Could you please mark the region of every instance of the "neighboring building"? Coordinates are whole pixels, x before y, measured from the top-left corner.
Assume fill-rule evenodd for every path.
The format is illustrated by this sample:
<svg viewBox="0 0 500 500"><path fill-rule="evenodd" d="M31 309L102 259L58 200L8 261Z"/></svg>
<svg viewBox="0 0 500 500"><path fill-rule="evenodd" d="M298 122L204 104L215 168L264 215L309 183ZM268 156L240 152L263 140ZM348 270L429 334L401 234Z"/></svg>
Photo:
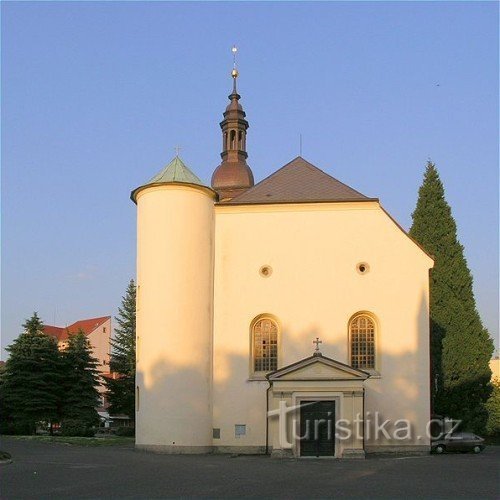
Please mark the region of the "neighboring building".
<svg viewBox="0 0 500 500"><path fill-rule="evenodd" d="M111 332L111 316L102 317L80 320L66 327L60 327L49 325L44 325L44 333L57 339L59 349L64 350L68 344L68 339L70 335L75 334L81 331L86 335L92 348L92 353L99 363L98 368L101 373L109 373L109 363Z"/></svg>
<svg viewBox="0 0 500 500"><path fill-rule="evenodd" d="M50 325L44 325L44 333L57 339L59 350L67 349L69 336L77 333L81 331L86 335L92 348L92 354L98 361L98 369L102 377L111 377L109 365L110 357L110 346L112 326L111 325L111 316L102 317L80 320L66 327L61 327ZM105 396L106 390L105 384L101 383L98 388L101 399L101 405L98 409L100 416L105 419L110 419L107 410L108 404Z"/></svg>
<svg viewBox="0 0 500 500"><path fill-rule="evenodd" d="M248 125L236 88L237 70L233 71L234 87L221 124L223 140L222 163L216 168L209 188L177 157L148 183L132 191L131 198L137 205L137 346L136 443L139 448L171 453L210 452L264 453L301 456L363 457L366 451L429 451L430 443L425 431L430 417L429 342L429 271L434 262L382 208L377 198L369 198L298 157L257 184L247 163L246 138ZM379 411L380 423L389 418L393 437L396 420L405 419L411 424L411 435L406 439L376 438L370 430ZM354 432L347 440L328 432L325 426L341 424L344 419ZM322 422L319 433L306 435L310 422ZM291 405L298 408L282 417Z"/></svg>

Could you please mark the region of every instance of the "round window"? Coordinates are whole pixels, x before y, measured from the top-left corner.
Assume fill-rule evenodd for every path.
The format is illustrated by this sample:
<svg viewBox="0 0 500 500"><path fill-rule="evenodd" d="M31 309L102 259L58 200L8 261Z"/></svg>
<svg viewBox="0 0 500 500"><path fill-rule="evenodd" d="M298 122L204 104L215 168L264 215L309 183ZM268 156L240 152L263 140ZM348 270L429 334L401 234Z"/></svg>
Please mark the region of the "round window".
<svg viewBox="0 0 500 500"><path fill-rule="evenodd" d="M269 277L272 273L272 269L270 266L266 265L265 265L260 268L259 272L262 277Z"/></svg>
<svg viewBox="0 0 500 500"><path fill-rule="evenodd" d="M365 274L369 272L370 268L368 264L363 262L357 264L356 268L359 274Z"/></svg>

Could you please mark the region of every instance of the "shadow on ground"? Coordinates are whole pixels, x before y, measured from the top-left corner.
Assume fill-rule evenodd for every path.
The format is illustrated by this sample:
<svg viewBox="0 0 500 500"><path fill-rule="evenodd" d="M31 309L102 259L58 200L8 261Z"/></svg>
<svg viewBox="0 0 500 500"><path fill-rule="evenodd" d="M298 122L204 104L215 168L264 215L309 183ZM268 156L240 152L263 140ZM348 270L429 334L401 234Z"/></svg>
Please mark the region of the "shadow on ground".
<svg viewBox="0 0 500 500"><path fill-rule="evenodd" d="M418 497L423 498L498 498L497 466L500 455L500 447L489 447L480 455L468 454L380 457L357 461L305 459L274 459L264 456L241 456L234 458L224 455L160 455L136 451L130 445L89 447L21 440L5 437L0 440L0 448L12 454L13 462L0 466L0 495L2 499L83 498L155 498L176 497L317 498L325 497L356 498Z"/></svg>

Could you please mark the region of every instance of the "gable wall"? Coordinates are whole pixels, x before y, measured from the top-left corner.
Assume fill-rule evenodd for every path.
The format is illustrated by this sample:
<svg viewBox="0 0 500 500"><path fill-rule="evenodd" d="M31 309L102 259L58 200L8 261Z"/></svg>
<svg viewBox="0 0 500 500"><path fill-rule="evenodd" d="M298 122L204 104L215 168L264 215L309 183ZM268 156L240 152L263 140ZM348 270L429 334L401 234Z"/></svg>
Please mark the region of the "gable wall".
<svg viewBox="0 0 500 500"><path fill-rule="evenodd" d="M393 223L376 202L354 203L216 207L214 309L214 390L213 426L221 429L221 440L214 440L214 445L265 445L266 381L249 381L250 322L259 314L270 313L278 319L281 327L280 366L286 366L312 354L312 341L317 335L323 342L321 349L324 355L348 364L347 324L353 314L360 311L375 313L380 333L378 341L381 378L367 380L366 409L378 409L387 418L412 418L421 431L429 415L428 304L428 271L433 262ZM243 438L234 438L234 424L247 424L247 435ZM358 262L368 262L370 272L361 276L355 268ZM264 278L258 273L262 265L270 265L273 270L271 277Z"/></svg>
<svg viewBox="0 0 500 500"><path fill-rule="evenodd" d="M88 335L88 339L92 347L93 356L98 359L99 363L98 369L103 373L109 372L109 357L111 333L111 317L103 323Z"/></svg>

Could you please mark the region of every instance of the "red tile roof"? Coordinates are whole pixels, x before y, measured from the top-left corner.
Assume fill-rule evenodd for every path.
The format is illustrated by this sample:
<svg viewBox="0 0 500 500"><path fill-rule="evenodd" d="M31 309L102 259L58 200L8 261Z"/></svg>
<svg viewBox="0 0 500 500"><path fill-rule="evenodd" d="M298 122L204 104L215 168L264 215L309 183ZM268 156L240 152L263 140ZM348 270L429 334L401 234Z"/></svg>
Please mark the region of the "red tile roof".
<svg viewBox="0 0 500 500"><path fill-rule="evenodd" d="M49 325L44 325L44 333L49 336L52 336L59 340L62 335L64 335L65 328Z"/></svg>
<svg viewBox="0 0 500 500"><path fill-rule="evenodd" d="M92 318L78 321L66 327L67 328L48 325L44 325L44 334L55 337L59 341L66 340L70 334L76 334L81 329L87 336L112 317L110 316L106 316L104 317Z"/></svg>

